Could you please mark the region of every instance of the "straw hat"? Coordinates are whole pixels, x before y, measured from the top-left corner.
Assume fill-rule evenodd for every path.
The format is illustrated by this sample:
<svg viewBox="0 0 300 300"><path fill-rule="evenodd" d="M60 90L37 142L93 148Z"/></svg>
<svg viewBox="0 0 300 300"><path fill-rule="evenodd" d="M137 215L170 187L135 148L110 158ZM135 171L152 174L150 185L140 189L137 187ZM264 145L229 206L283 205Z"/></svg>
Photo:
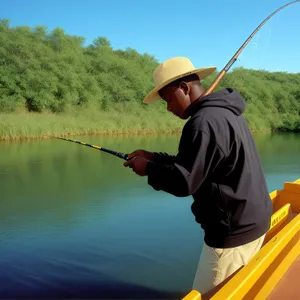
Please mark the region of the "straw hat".
<svg viewBox="0 0 300 300"><path fill-rule="evenodd" d="M158 91L171 82L185 76L193 74L197 74L201 80L209 76L212 72L216 70L216 67L195 68L191 61L187 58L183 57L175 57L165 61L156 68L153 73L153 79L155 84L155 88L144 98L144 103L148 103L156 101L161 99L158 93Z"/></svg>

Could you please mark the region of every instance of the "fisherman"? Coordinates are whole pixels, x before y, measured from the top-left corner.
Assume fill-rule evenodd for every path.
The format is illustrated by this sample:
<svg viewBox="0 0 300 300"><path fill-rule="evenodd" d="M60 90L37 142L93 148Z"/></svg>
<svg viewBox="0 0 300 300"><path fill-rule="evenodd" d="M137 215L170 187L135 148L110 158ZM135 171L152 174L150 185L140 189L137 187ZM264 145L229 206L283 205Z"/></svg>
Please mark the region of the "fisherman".
<svg viewBox="0 0 300 300"><path fill-rule="evenodd" d="M178 197L186 197L192 195L193 199L191 210L195 217L195 221L200 224L204 232L204 243L195 276L192 289L199 291L202 295L214 290L223 283L242 266L246 265L249 261L260 249L270 225L272 210L272 204L268 191L259 156L253 138L243 114L246 106L242 97L234 88L226 88L200 98L204 91L201 81L214 72L217 67L195 68L190 60L184 57L174 57L160 64L154 71L153 76L156 87L144 98L144 104L160 100L166 101L167 110L183 120L189 119L185 124L183 128L177 155L172 155L162 152L152 152L145 150L137 150L129 154L130 160L124 163L124 167L130 167L138 176L148 176L148 184L158 191L163 191Z"/></svg>

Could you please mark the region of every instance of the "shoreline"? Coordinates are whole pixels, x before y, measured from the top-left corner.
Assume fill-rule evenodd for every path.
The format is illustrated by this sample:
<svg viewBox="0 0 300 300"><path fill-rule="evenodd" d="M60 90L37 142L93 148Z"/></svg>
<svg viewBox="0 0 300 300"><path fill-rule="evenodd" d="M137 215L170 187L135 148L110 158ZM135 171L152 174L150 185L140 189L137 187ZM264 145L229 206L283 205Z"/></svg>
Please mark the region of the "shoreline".
<svg viewBox="0 0 300 300"><path fill-rule="evenodd" d="M57 44L57 40L52 38L57 32L46 32L34 27L12 27L6 19L2 25L1 37L5 43L1 46L2 52L3 70L0 85L0 141L41 140L59 137L66 137L99 135L104 136L168 134L181 132L185 122L169 112L165 101L156 101L150 104L143 103L142 99L154 86L153 71L160 64L155 57L147 53L142 54L131 48L123 50L112 48L109 41L104 37L97 39L88 47L83 46L76 37L60 32L61 43ZM274 72L236 67L225 76L215 90L215 92L234 86L245 102L243 114L252 132L300 132L300 113L299 92L300 78L297 74L284 72ZM207 89L220 71L216 71L202 81L203 88ZM26 34L20 34L21 30L25 30ZM23 51L15 51L19 47ZM24 67L29 74L23 72ZM35 40L34 46L30 41Z"/></svg>
<svg viewBox="0 0 300 300"><path fill-rule="evenodd" d="M78 136L87 136L85 137L94 136L108 136L112 137L117 136L127 136L134 135L141 136L151 134L151 135L172 134L179 134L183 131L181 129L175 130L163 130L159 131L155 130L150 130L147 129L143 130L136 130L106 131L92 132L88 133L84 132L80 133L73 133L57 135L49 135L33 136L7 137L0 137L0 142L7 142L35 140L46 140L58 138L60 137L65 138L70 138Z"/></svg>
<svg viewBox="0 0 300 300"><path fill-rule="evenodd" d="M11 142L33 141L37 141L55 139L60 137L65 138L76 139L76 137L83 136L89 137L102 136L116 137L121 136L123 137L135 135L135 136L154 135L158 135L171 134L180 135L182 131L181 129L173 130L152 130L148 129L142 130L134 130L103 131L86 133L86 132L71 133L67 133L58 135L51 135L29 136L7 137L0 137L0 143ZM277 134L284 133L297 133L297 131L285 130L279 130L263 129L261 130L251 130L251 134L266 134L279 133Z"/></svg>
<svg viewBox="0 0 300 300"><path fill-rule="evenodd" d="M132 109L125 114L124 111L119 111L113 110L106 112L91 110L92 109L60 114L46 113L33 113L23 112L4 114L0 112L0 142L8 142L32 140L39 140L54 139L60 137L74 139L79 136L112 136L110 137L137 135L141 136L150 135L181 134L184 124L188 121L176 118L161 110L152 107L144 111L138 108ZM252 123L249 119L248 123L252 134L282 132L299 132L299 128L278 127L280 128L268 128L267 124L262 123L257 125L257 122Z"/></svg>

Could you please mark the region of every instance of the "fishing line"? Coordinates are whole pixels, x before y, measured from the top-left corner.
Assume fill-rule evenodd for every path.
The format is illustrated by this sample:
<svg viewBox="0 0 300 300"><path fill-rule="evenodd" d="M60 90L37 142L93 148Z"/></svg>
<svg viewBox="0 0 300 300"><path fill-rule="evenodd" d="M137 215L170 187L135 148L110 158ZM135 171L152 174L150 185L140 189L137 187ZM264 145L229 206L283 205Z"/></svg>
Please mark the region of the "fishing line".
<svg viewBox="0 0 300 300"><path fill-rule="evenodd" d="M189 118L190 112L197 103L202 100L202 98L212 93L226 74L230 69L232 66L236 61L241 53L256 34L260 29L270 18L283 9L288 6L295 3L300 2L300 0L297 0L290 2L280 7L273 12L259 24L237 51L225 66L219 73L215 79L211 84L203 93L199 98L198 100L193 102L185 111L183 117L185 119Z"/></svg>
<svg viewBox="0 0 300 300"><path fill-rule="evenodd" d="M202 94L200 98L202 98L209 94L213 92L213 91L217 86L221 80L226 74L235 62L240 54L244 49L250 41L260 29L270 18L281 10L290 5L295 3L300 2L300 0L296 0L291 2L290 2L282 6L277 9L261 22L258 27L254 30L242 45L225 66L219 73L215 80L214 80L209 88Z"/></svg>

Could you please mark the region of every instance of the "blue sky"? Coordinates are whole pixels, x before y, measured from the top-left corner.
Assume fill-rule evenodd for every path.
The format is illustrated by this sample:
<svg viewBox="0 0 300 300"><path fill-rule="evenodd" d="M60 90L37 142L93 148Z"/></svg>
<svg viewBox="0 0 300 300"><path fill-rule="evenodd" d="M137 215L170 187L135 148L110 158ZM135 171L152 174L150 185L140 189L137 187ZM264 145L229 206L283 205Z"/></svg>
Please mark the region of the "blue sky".
<svg viewBox="0 0 300 300"><path fill-rule="evenodd" d="M174 56L185 56L191 59L196 67L215 65L220 71L246 39L264 18L290 0L221 0L209 1L193 0L185 2L181 0L147 0L143 1L131 0L80 0L0 0L0 18L10 19L12 27L23 25L33 27L37 25L46 25L49 31L56 27L63 28L67 34L83 36L88 44L98 37L103 36L109 39L113 48L118 49L133 48L142 53L146 52L156 57L159 62ZM243 66L247 68L262 69L273 71L300 72L300 38L299 34L300 24L300 1L280 11L265 24L246 47L233 67Z"/></svg>

